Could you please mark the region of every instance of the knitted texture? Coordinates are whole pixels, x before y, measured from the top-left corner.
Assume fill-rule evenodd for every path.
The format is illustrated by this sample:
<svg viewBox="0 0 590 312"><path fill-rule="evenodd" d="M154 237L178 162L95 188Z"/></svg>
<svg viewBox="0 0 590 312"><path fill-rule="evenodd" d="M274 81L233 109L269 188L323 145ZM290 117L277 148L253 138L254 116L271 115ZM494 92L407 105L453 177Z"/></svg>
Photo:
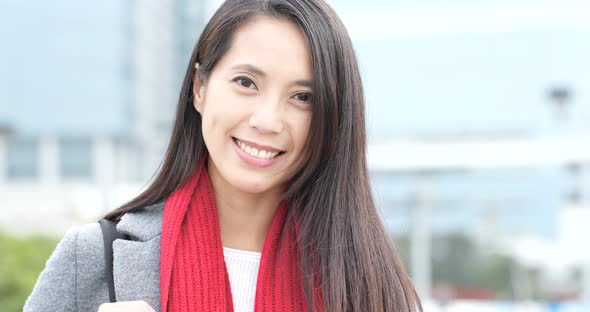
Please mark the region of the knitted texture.
<svg viewBox="0 0 590 312"><path fill-rule="evenodd" d="M223 253L218 214L214 196L204 160L202 160L195 173L166 199L162 226L160 275L161 305L163 312L194 311L233 311L231 290ZM285 226L287 204L283 201L275 212L263 246L256 288L255 311L306 311L307 309L297 261L296 228Z"/></svg>

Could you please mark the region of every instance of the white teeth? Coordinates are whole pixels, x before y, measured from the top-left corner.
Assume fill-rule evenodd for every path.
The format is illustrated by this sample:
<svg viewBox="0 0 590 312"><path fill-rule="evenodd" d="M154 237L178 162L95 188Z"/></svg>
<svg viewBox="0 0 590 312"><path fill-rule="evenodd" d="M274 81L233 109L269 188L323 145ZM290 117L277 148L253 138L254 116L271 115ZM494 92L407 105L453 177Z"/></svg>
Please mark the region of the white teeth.
<svg viewBox="0 0 590 312"><path fill-rule="evenodd" d="M256 148L251 147L238 140L237 141L238 145L240 148L251 156L263 159L268 159L276 157L278 154L278 152L273 152L261 150L259 150Z"/></svg>

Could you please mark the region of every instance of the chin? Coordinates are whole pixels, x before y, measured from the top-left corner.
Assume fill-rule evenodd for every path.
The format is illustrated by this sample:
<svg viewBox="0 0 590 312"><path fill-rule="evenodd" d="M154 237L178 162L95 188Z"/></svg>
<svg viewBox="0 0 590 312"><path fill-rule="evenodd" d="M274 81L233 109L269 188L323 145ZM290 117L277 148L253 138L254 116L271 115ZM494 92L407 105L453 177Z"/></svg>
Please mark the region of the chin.
<svg viewBox="0 0 590 312"><path fill-rule="evenodd" d="M232 184L234 188L240 191L253 194L262 193L266 192L272 189L276 188L277 184L273 183L264 177L257 177L255 178L250 176L249 178L245 177L234 177L227 180Z"/></svg>

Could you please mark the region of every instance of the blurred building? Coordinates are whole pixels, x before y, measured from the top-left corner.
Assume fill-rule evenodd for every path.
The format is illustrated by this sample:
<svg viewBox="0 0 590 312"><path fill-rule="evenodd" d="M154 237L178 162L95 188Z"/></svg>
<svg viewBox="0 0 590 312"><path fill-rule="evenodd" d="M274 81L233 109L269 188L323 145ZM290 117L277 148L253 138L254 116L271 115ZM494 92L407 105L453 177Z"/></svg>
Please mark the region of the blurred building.
<svg viewBox="0 0 590 312"><path fill-rule="evenodd" d="M506 2L502 1L406 1L386 2L374 0L372 6L350 8L351 3L343 4L343 17L357 48L366 88L370 147L369 155L376 198L390 230L397 235L411 235L412 275L421 294L427 297L431 286L430 275L431 243L432 237L459 233L486 243L498 252L506 252L517 263L547 272L559 270L562 278L572 271L590 267L590 254L570 248L581 242L572 239L586 235L583 227L572 225L570 215L588 216L590 205L587 199L590 158L590 40L590 7L583 1ZM515 298L530 298L530 292L519 285L514 285ZM579 168L577 176L571 174L570 167ZM547 285L558 285L555 280L546 279Z"/></svg>
<svg viewBox="0 0 590 312"><path fill-rule="evenodd" d="M546 158L542 149L535 152L522 151L518 144L576 138L582 142L590 133L590 55L588 5L582 2L529 2L449 1L434 3L427 1L375 2L370 6L351 8L351 3L343 2L341 14L355 42L366 90L369 139L372 146L382 146L394 143L398 150L389 150L391 162L401 161L396 156L408 154L406 147L427 146L422 153L416 148L415 164L426 158L435 164L441 156L435 147L465 146L455 158L467 162L445 166L446 159L438 162L442 165L431 169L426 166L386 172L376 167L373 175L374 187L393 232L406 232L411 225L411 215L417 201L427 200L432 209L434 230L441 233L458 231L468 233L491 231L508 235L530 235L548 238L555 237L563 197L568 193L572 182L561 161L537 161ZM487 158L505 159L510 157L522 159L520 166L477 166L478 162L488 162ZM480 147L497 142L514 142L515 149L490 151L483 156Z"/></svg>
<svg viewBox="0 0 590 312"><path fill-rule="evenodd" d="M167 147L181 82L189 56L206 20L219 1L196 1L180 0L158 1L106 1L76 4L62 0L49 3L40 3L36 1L0 2L0 31L15 44L3 44L0 104L0 206L9 211L0 220L0 227L27 232L36 229L42 232L62 233L70 223L97 216L129 199L143 187L156 171ZM24 221L16 228L12 220ZM19 28L18 37L9 32Z"/></svg>

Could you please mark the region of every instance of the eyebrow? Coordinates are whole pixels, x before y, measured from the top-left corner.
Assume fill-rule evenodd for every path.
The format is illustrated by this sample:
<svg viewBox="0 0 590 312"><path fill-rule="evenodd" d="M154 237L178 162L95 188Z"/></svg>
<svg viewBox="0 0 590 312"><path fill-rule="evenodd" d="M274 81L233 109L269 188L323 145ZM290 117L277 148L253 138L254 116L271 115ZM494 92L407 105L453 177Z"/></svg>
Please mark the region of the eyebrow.
<svg viewBox="0 0 590 312"><path fill-rule="evenodd" d="M248 71L257 75L264 77L268 76L267 75L264 71L250 64L237 64L232 67L232 70L243 70ZM308 80L296 80L293 84L305 87L312 88L313 85L312 81Z"/></svg>

